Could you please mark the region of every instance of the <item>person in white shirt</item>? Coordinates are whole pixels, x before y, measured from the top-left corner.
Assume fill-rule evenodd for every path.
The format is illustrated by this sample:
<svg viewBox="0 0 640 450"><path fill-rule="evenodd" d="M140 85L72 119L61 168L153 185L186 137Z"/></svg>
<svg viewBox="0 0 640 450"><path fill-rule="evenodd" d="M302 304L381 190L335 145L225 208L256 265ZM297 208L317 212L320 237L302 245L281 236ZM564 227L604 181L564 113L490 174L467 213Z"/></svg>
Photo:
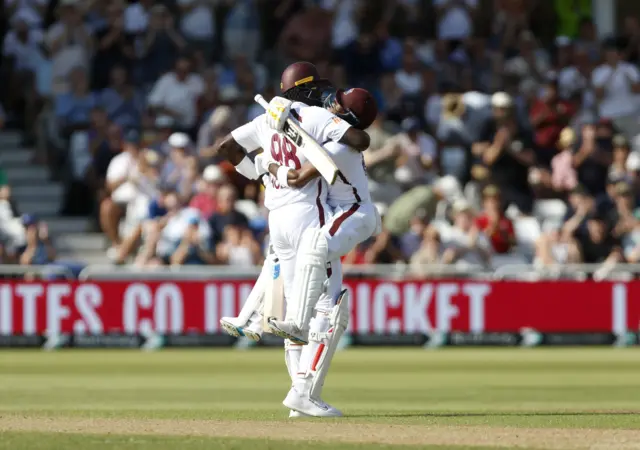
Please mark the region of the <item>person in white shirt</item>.
<svg viewBox="0 0 640 450"><path fill-rule="evenodd" d="M470 204L465 199L461 199L454 202L453 209L453 226L439 230L441 244L443 249L441 258L441 262L445 264L450 264L457 263L479 265L489 265L491 258L491 244L485 235L474 226L473 219L473 211Z"/></svg>
<svg viewBox="0 0 640 450"><path fill-rule="evenodd" d="M197 99L204 90L204 83L201 76L191 72L192 68L192 64L189 58L182 56L176 61L175 70L164 75L157 81L148 97L148 104L153 109L156 114L168 115L175 119L178 126L188 130L192 128L196 125L197 116L196 105Z"/></svg>
<svg viewBox="0 0 640 450"><path fill-rule="evenodd" d="M407 46L404 51L401 69L396 72L394 77L397 85L405 95L415 95L419 94L423 87L423 76L419 66L419 62L415 53L415 49L411 46Z"/></svg>
<svg viewBox="0 0 640 450"><path fill-rule="evenodd" d="M177 3L182 13L182 18L180 22L180 30L183 36L188 40L190 47L203 52L207 61L211 59L214 46L215 25L214 4L215 0L177 0Z"/></svg>
<svg viewBox="0 0 640 450"><path fill-rule="evenodd" d="M604 63L597 67L592 74L592 83L595 89L595 94L598 101L598 111L601 118L611 119L615 125L628 139L632 139L640 130L637 114L639 108L640 80L640 72L636 66L622 60L620 51L616 42L608 41L606 45Z"/></svg>
<svg viewBox="0 0 640 450"><path fill-rule="evenodd" d="M124 137L123 151L114 157L109 164L106 175L106 187L110 194L100 205L100 222L102 229L115 247L120 244L119 223L126 213L126 208L136 197L137 191L136 182L139 175L138 168L138 160L140 136L136 130L130 130Z"/></svg>
<svg viewBox="0 0 640 450"><path fill-rule="evenodd" d="M419 120L413 117L410 117L403 120L402 125L403 133L392 138L400 148L401 155L397 164L397 168L395 174L396 181L404 186L409 187L433 181L437 175L436 169L438 152L438 146L436 141L433 137L422 130Z"/></svg>
<svg viewBox="0 0 640 450"><path fill-rule="evenodd" d="M5 58L12 58L14 61L14 70L19 72L26 71L32 72L36 70L36 64L43 39L43 32L39 29L30 28L28 21L24 13L18 12L11 20L12 28L6 35L3 44L3 54Z"/></svg>
<svg viewBox="0 0 640 450"><path fill-rule="evenodd" d="M473 17L478 5L478 0L432 0L434 8L435 7L438 21L437 26L438 29L437 36L439 40L463 40L469 38L473 33Z"/></svg>

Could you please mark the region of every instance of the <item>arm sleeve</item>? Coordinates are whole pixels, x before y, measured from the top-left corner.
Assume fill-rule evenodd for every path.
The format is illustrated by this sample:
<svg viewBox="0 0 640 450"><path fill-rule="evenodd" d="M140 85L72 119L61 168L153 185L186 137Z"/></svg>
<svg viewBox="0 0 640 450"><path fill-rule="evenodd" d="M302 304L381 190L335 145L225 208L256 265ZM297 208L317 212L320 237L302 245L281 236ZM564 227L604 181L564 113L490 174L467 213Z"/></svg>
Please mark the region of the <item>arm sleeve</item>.
<svg viewBox="0 0 640 450"><path fill-rule="evenodd" d="M261 147L258 130L257 121L264 120L264 114L244 125L233 130L231 134L235 141L249 152L253 151Z"/></svg>

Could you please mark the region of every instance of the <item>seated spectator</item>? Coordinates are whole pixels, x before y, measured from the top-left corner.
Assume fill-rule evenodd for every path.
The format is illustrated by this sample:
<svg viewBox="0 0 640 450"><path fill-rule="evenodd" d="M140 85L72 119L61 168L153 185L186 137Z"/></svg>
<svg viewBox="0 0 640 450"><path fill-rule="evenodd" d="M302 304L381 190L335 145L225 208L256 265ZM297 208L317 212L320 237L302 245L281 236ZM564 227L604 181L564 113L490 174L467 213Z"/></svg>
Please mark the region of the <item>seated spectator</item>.
<svg viewBox="0 0 640 450"><path fill-rule="evenodd" d="M403 132L394 138L399 148L400 154L396 163L397 167L395 174L396 181L405 187L410 187L434 181L437 175L437 154L438 150L436 141L432 136L421 130L420 122L417 118L409 117L402 122Z"/></svg>
<svg viewBox="0 0 640 450"><path fill-rule="evenodd" d="M71 88L70 92L57 96L55 102L55 114L63 134L68 137L73 131L80 129L85 129L89 126L91 111L96 105L96 99L89 89L89 83L86 71L80 67L76 67L70 73Z"/></svg>
<svg viewBox="0 0 640 450"><path fill-rule="evenodd" d="M6 18L13 19L19 17L32 29L37 30L41 28L43 23L43 19L46 13L47 5L47 0L37 0L30 2L25 2L18 0L7 0L4 4L5 9L4 12Z"/></svg>
<svg viewBox="0 0 640 450"><path fill-rule="evenodd" d="M368 264L393 264L404 261L402 253L398 247L395 239L388 230L384 230L379 234L359 244L343 258L343 263L355 265Z"/></svg>
<svg viewBox="0 0 640 450"><path fill-rule="evenodd" d="M135 3L129 4L126 8L124 16L124 29L126 33L134 35L142 35L147 30L149 23L149 18L154 2L153 0L139 0Z"/></svg>
<svg viewBox="0 0 640 450"><path fill-rule="evenodd" d="M563 195L567 193L576 187L578 183L577 173L573 165L573 146L575 142L575 132L570 128L564 128L561 133L558 142L558 154L554 156L551 162L551 187L554 191Z"/></svg>
<svg viewBox="0 0 640 450"><path fill-rule="evenodd" d="M543 223L543 233L536 242L534 264L541 266L551 266L561 264L578 264L582 262L580 248L577 241L573 236L562 233L562 223L551 221Z"/></svg>
<svg viewBox="0 0 640 450"><path fill-rule="evenodd" d="M195 73L191 73L191 62L189 58L182 56L176 62L174 71L170 72L163 76L157 81L148 97L148 105L156 114L167 115L172 117L176 122L179 127L185 130L191 130L196 124L196 103L198 98L204 90L204 85L201 77Z"/></svg>
<svg viewBox="0 0 640 450"><path fill-rule="evenodd" d="M248 267L261 264L263 259L260 246L253 236L250 230L244 226L240 226L236 224L229 224L224 228L222 241L216 246L216 255L219 263L233 266Z"/></svg>
<svg viewBox="0 0 640 450"><path fill-rule="evenodd" d="M612 38L605 43L604 63L597 67L592 74L592 83L595 88L595 94L598 100L599 116L612 120L618 130L628 139L633 138L640 130L637 119L637 99L640 92L640 72L637 67L622 60L622 56L616 40Z"/></svg>
<svg viewBox="0 0 640 450"><path fill-rule="evenodd" d="M136 185L139 174L138 168L139 144L140 137L138 131L130 130L125 136L122 152L113 158L109 165L106 176L106 187L108 195L102 202L100 206L100 222L102 230L106 234L114 248L121 243L119 228L120 221L125 215L127 206L135 198L137 191Z"/></svg>
<svg viewBox="0 0 640 450"><path fill-rule="evenodd" d="M441 263L447 264L459 263L489 265L491 261L491 244L484 234L474 225L473 218L473 212L470 205L466 200L460 199L453 204L453 226L440 232L440 239L442 246Z"/></svg>
<svg viewBox="0 0 640 450"><path fill-rule="evenodd" d="M148 147L154 150L164 157L168 156L170 153L170 149L168 140L175 130L175 121L171 116L162 115L155 118L153 129L147 130L145 140Z"/></svg>
<svg viewBox="0 0 640 450"><path fill-rule="evenodd" d="M226 181L226 178L221 169L214 165L208 165L203 172L200 191L191 200L189 206L198 210L203 218L208 219L217 211L217 197L219 189Z"/></svg>
<svg viewBox="0 0 640 450"><path fill-rule="evenodd" d="M585 187L592 195L597 196L604 193L608 174L608 169L611 162L611 157L613 130L611 122L606 120L600 120L596 126L592 125L586 125L582 128L581 139L576 144L577 150L574 155L573 160L573 166L577 169L579 183Z"/></svg>
<svg viewBox="0 0 640 450"><path fill-rule="evenodd" d="M189 208L180 209L180 204L176 195L170 195L164 203L168 211L166 224L161 230L155 253L155 259L151 263L160 264L212 264L216 262L211 245L211 230L207 222L200 219L198 211Z"/></svg>
<svg viewBox="0 0 640 450"><path fill-rule="evenodd" d="M124 6L116 2L111 2L107 8L107 27L97 32L95 36L96 40L96 51L94 55L92 66L93 71L92 76L92 85L93 89L99 91L107 87L110 80L111 72L115 66L122 65L126 67L131 66L135 57L134 48L134 35L126 32L125 27Z"/></svg>
<svg viewBox="0 0 640 450"><path fill-rule="evenodd" d="M100 108L94 108L90 114L90 123L88 132L89 146L89 152L92 156L93 168L93 173L96 178L95 188L100 187L101 181L105 178L109 164L115 155L121 151L121 129L118 125L110 125L106 111Z"/></svg>
<svg viewBox="0 0 640 450"><path fill-rule="evenodd" d="M19 261L21 265L42 265L54 262L56 257L56 253L55 248L52 243L49 236L48 226L43 222L38 221L33 215L25 215L22 219L25 228L26 244L20 251Z"/></svg>
<svg viewBox="0 0 640 450"><path fill-rule="evenodd" d="M508 253L512 249L515 244L515 234L513 224L510 219L505 216L502 203L499 189L491 185L485 188L482 193L483 199L483 210L475 219L475 226L488 237L495 253L500 254Z"/></svg>
<svg viewBox="0 0 640 450"><path fill-rule="evenodd" d="M419 209L411 220L409 230L400 237L399 242L399 246L405 260L409 260L414 253L420 248L424 233L427 228L427 224L425 218L425 211Z"/></svg>
<svg viewBox="0 0 640 450"><path fill-rule="evenodd" d="M627 172L626 165L631 149L627 140L623 135L615 135L612 140L613 149L612 154L612 162L609 171L608 178L624 178Z"/></svg>
<svg viewBox="0 0 640 450"><path fill-rule="evenodd" d="M111 121L124 129L133 128L140 128L145 106L143 97L129 81L129 76L125 67L118 65L111 70L110 85L99 94L97 102L99 106L105 109Z"/></svg>
<svg viewBox="0 0 640 450"><path fill-rule="evenodd" d="M35 87L35 74L38 69L38 63L43 57L41 50L43 34L39 28L29 28L29 14L22 9L11 18L11 28L5 36L3 44L3 56L2 60L3 68L8 84L6 94L6 105L12 111L20 115L20 123L31 133L39 109Z"/></svg>
<svg viewBox="0 0 640 450"><path fill-rule="evenodd" d="M437 26L438 30L437 37L440 40L464 40L471 37L473 33L473 20L478 4L478 0L464 0L460 1L438 0L434 0L433 4L436 10L437 18Z"/></svg>
<svg viewBox="0 0 640 450"><path fill-rule="evenodd" d="M195 0L178 0L177 2L181 11L180 30L182 34L186 39L190 48L204 53L206 62L210 63L214 56L212 51L214 39L216 22L215 17L215 8L213 3L209 2L202 2Z"/></svg>
<svg viewBox="0 0 640 450"><path fill-rule="evenodd" d="M144 85L154 83L162 76L174 67L180 51L185 48L186 42L174 26L174 19L171 14L163 4L156 4L151 8L149 22L147 30L143 37L142 44L140 71Z"/></svg>
<svg viewBox="0 0 640 450"><path fill-rule="evenodd" d="M530 213L533 205L531 191L528 181L528 172L535 162L535 156L532 137L525 127L519 123L514 110L512 98L504 92L498 92L492 98L493 116L486 121L481 129L479 141L473 144L472 151L477 160L477 168L472 169L472 174L477 181L483 182L487 181L487 177L500 189L503 199L507 205L514 204L524 213Z"/></svg>
<svg viewBox="0 0 640 450"><path fill-rule="evenodd" d="M81 7L73 0L60 1L58 12L59 20L48 29L45 38L45 45L51 56L52 85L51 89L54 94L66 93L72 90L73 82L69 76L70 72L79 66L88 71L90 64L90 56L94 46L93 41L92 30L83 21Z"/></svg>
<svg viewBox="0 0 640 450"><path fill-rule="evenodd" d="M619 238L614 237L607 229L606 219L598 214L588 219L587 224L587 233L581 238L577 238L582 250L583 262L591 264L602 264L601 268L594 273L594 279L601 279L612 266L622 261L623 257Z"/></svg>
<svg viewBox="0 0 640 450"><path fill-rule="evenodd" d="M609 221L608 225L614 238L622 240L640 224L640 211L635 193L633 192L631 184L626 181L621 181L615 185L615 196L614 194L615 207L610 213L608 217Z"/></svg>
<svg viewBox="0 0 640 450"><path fill-rule="evenodd" d="M447 94L442 99L442 109L441 114L437 128L437 137L442 146L439 160L442 175L450 175L454 176L463 183L468 180L469 172L469 156L472 139L471 134L467 128L464 119L466 111L465 105L462 96L457 94Z"/></svg>
<svg viewBox="0 0 640 450"><path fill-rule="evenodd" d="M199 129L197 144L199 159L210 162L214 164L219 163L219 157L217 160L211 159L216 144L233 129L233 112L230 106L223 105L216 108L204 122Z"/></svg>
<svg viewBox="0 0 640 450"><path fill-rule="evenodd" d="M396 162L400 155L400 149L398 143L392 139L391 131L393 127L386 121L384 116L381 113L367 130L371 139L369 148L364 153L364 161L368 172L369 186L373 201L389 204L395 200L402 194L402 190L395 181L394 175L396 168Z"/></svg>
<svg viewBox="0 0 640 450"><path fill-rule="evenodd" d="M170 135L168 142L170 152L162 171L162 181L174 187L181 196L181 203L188 202L193 194L196 180L198 175L197 164L197 160L191 155L191 142L188 136L184 133L177 132Z"/></svg>
<svg viewBox="0 0 640 450"><path fill-rule="evenodd" d="M570 117L575 113L575 109L571 103L559 97L558 92L557 79L548 76L544 87L543 96L533 104L530 113L531 123L534 129L534 142L536 146L536 161L539 166L546 168L550 168L551 162L557 151L556 144L559 138L561 131L568 125Z"/></svg>
<svg viewBox="0 0 640 450"><path fill-rule="evenodd" d="M395 73L395 79L396 83L403 93L405 95L418 95L422 89L423 76L419 66L419 62L416 56L415 49L412 45L407 45L404 50L404 54L401 69Z"/></svg>
<svg viewBox="0 0 640 450"><path fill-rule="evenodd" d="M235 209L235 203L237 199L237 192L233 186L228 184L219 188L217 198L217 211L210 217L208 221L213 234L213 243L218 244L224 237L224 231L226 226L231 225L235 225L243 227L248 227L248 218Z"/></svg>

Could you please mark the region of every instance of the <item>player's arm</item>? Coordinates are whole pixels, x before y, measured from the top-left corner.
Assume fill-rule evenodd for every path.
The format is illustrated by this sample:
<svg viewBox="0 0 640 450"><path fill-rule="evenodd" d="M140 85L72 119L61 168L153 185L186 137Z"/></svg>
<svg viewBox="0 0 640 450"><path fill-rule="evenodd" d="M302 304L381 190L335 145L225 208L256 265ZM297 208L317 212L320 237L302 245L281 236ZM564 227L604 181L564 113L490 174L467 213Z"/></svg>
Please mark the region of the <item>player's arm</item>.
<svg viewBox="0 0 640 450"><path fill-rule="evenodd" d="M309 162L304 163L300 169L293 169L282 166L275 162L271 162L269 165L269 173L277 179L281 185L287 186L293 188L301 188L320 175L319 171ZM286 183L284 182L286 176Z"/></svg>
<svg viewBox="0 0 640 450"><path fill-rule="evenodd" d="M363 152L369 148L370 144L370 137L367 132L363 131L352 126L347 130L342 137L338 142L347 146L359 152Z"/></svg>
<svg viewBox="0 0 640 450"><path fill-rule="evenodd" d="M254 161L250 155L260 148L260 141L255 120L261 119L259 118L234 130L223 138L213 149L211 153L212 157L220 157L232 163L235 167L237 172L249 179L255 180L259 178L262 174L258 172Z"/></svg>

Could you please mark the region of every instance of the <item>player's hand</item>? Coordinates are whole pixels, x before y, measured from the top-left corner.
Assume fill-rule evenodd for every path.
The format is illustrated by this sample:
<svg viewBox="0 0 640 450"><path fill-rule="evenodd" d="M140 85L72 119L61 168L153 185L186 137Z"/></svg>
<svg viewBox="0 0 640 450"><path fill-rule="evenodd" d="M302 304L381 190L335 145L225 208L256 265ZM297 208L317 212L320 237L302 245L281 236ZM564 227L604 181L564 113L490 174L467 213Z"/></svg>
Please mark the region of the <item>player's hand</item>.
<svg viewBox="0 0 640 450"><path fill-rule="evenodd" d="M269 127L281 132L289 115L292 102L285 98L276 96L270 101L269 106L266 112L267 124Z"/></svg>
<svg viewBox="0 0 640 450"><path fill-rule="evenodd" d="M254 163L257 175L260 177L264 174L268 172L268 157L269 156L264 153L263 153L256 155L254 159Z"/></svg>

